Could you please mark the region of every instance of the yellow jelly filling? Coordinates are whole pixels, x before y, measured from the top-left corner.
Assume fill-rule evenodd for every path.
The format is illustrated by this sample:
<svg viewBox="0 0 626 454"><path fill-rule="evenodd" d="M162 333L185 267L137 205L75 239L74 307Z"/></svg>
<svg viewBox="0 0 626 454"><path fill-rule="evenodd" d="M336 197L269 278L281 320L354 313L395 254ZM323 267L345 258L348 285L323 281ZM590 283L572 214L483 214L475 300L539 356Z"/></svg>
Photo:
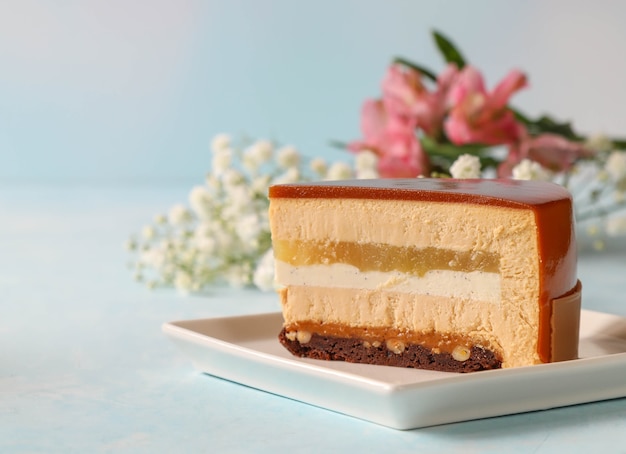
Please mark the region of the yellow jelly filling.
<svg viewBox="0 0 626 454"><path fill-rule="evenodd" d="M456 251L431 247L422 248L393 246L385 244L360 243L336 241L302 241L274 240L273 245L276 259L297 266L317 265L321 264L328 265L336 263L349 264L364 272L371 271L379 271L384 272L395 271L422 276L430 270L448 270L464 272L478 271L499 273L499 255L482 251Z"/></svg>

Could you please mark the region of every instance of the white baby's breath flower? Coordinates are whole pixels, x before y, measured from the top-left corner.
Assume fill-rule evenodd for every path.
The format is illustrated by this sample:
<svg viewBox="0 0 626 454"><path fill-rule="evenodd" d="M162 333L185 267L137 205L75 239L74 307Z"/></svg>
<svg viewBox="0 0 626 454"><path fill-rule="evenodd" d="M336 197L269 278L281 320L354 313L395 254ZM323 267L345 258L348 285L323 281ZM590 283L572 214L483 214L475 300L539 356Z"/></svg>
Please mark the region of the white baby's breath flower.
<svg viewBox="0 0 626 454"><path fill-rule="evenodd" d="M236 287L241 287L251 284L251 277L252 270L249 262L243 262L241 263L233 264L227 271L225 276L227 281L231 286Z"/></svg>
<svg viewBox="0 0 626 454"><path fill-rule="evenodd" d="M331 165L326 176L325 180L341 180L353 178L353 174L352 170L349 165L343 162L336 162Z"/></svg>
<svg viewBox="0 0 626 454"><path fill-rule="evenodd" d="M260 167L260 163L255 160L252 156L248 154L244 154L242 158L242 162L243 166L246 170L248 172L253 175L256 175L258 172Z"/></svg>
<svg viewBox="0 0 626 454"><path fill-rule="evenodd" d="M149 225L146 225L142 230L142 235L144 239L149 240L153 239L156 235L156 231L153 226Z"/></svg>
<svg viewBox="0 0 626 454"><path fill-rule="evenodd" d="M252 206L252 194L249 187L243 185L229 186L224 203L224 211L231 208L242 214L248 211Z"/></svg>
<svg viewBox="0 0 626 454"><path fill-rule="evenodd" d="M230 167L232 160L233 155L233 151L229 148L225 148L215 152L212 161L212 173L215 175L220 175L224 172Z"/></svg>
<svg viewBox="0 0 626 454"><path fill-rule="evenodd" d="M597 133L592 135L586 140L585 145L586 148L599 152L609 151L613 145L610 139L605 135L601 133Z"/></svg>
<svg viewBox="0 0 626 454"><path fill-rule="evenodd" d="M192 290L193 286L193 282L192 278L189 273L181 270L176 273L174 281L174 286L180 293L184 294L188 294Z"/></svg>
<svg viewBox="0 0 626 454"><path fill-rule="evenodd" d="M181 225L189 222L192 220L192 216L188 209L184 205L178 204L173 206L170 210L168 214L168 218L171 224L176 225Z"/></svg>
<svg viewBox="0 0 626 454"><path fill-rule="evenodd" d="M320 158L315 158L310 162L309 166L312 171L316 173L320 177L326 174L328 167L324 159Z"/></svg>
<svg viewBox="0 0 626 454"><path fill-rule="evenodd" d="M235 239L233 233L222 228L223 229L215 230L213 232L215 243L214 248L217 254L228 256L237 252L235 248Z"/></svg>
<svg viewBox="0 0 626 454"><path fill-rule="evenodd" d="M192 209L200 218L206 218L210 217L210 209L211 195L205 186L198 185L192 188L189 195L189 202Z"/></svg>
<svg viewBox="0 0 626 454"><path fill-rule="evenodd" d="M614 237L626 235L626 216L611 216L606 222L606 226L605 228L607 235Z"/></svg>
<svg viewBox="0 0 626 454"><path fill-rule="evenodd" d="M369 150L364 150L357 154L355 160L355 167L357 171L362 171L376 169L378 165L378 156L373 152Z"/></svg>
<svg viewBox="0 0 626 454"><path fill-rule="evenodd" d="M165 263L160 271L164 279L164 281L170 283L168 284L173 284L174 279L176 273L178 269L174 262L173 261L169 261ZM175 260L171 258L170 258L170 260Z"/></svg>
<svg viewBox="0 0 626 454"><path fill-rule="evenodd" d="M468 154L463 154L457 158L450 168L450 173L453 178L462 179L480 178L481 174L481 166L479 158L476 156Z"/></svg>
<svg viewBox="0 0 626 454"><path fill-rule="evenodd" d="M379 174L377 170L375 169L363 169L361 170L357 170L356 177L358 179L374 179L379 178Z"/></svg>
<svg viewBox="0 0 626 454"><path fill-rule="evenodd" d="M263 164L271 159L273 152L273 144L267 140L258 140L244 151L243 160L245 167L254 172Z"/></svg>
<svg viewBox="0 0 626 454"><path fill-rule="evenodd" d="M213 227L211 223L205 221L198 224L194 231L193 236L193 241L198 251L209 254L213 253L216 249L216 240L213 234Z"/></svg>
<svg viewBox="0 0 626 454"><path fill-rule="evenodd" d="M263 255L258 264L253 276L253 282L261 291L270 291L276 288L274 266L275 268L275 262L273 250L271 248Z"/></svg>
<svg viewBox="0 0 626 454"><path fill-rule="evenodd" d="M162 247L168 250L172 251L179 248L183 246L182 240L177 236L170 236L163 239L160 244Z"/></svg>
<svg viewBox="0 0 626 454"><path fill-rule="evenodd" d="M300 170L296 167L289 168L283 173L274 179L272 183L275 184L288 184L298 182L300 179Z"/></svg>
<svg viewBox="0 0 626 454"><path fill-rule="evenodd" d="M159 247L155 247L142 252L140 260L146 266L148 266L158 271L165 265L166 261L166 257L165 250Z"/></svg>
<svg viewBox="0 0 626 454"><path fill-rule="evenodd" d="M257 177L253 179L251 183L250 188L253 194L259 194L267 197L268 189L271 180L271 176L269 174L265 174Z"/></svg>
<svg viewBox="0 0 626 454"><path fill-rule="evenodd" d="M613 151L608 157L605 165L605 169L609 176L615 181L620 181L626 178L626 152L618 151Z"/></svg>
<svg viewBox="0 0 626 454"><path fill-rule="evenodd" d="M154 219L155 224L160 225L164 225L167 221L167 219L165 215L159 214L160 215L156 215Z"/></svg>
<svg viewBox="0 0 626 454"><path fill-rule="evenodd" d="M184 250L183 250L179 256L179 260L186 265L191 264L194 262L197 255L197 251L194 247L189 247Z"/></svg>
<svg viewBox="0 0 626 454"><path fill-rule="evenodd" d="M208 189L214 192L218 192L219 191L221 187L221 183L220 179L216 175L212 173L208 173L205 178L205 182Z"/></svg>
<svg viewBox="0 0 626 454"><path fill-rule="evenodd" d="M239 238L244 245L254 248L258 246L258 238L262 228L260 217L255 213L251 213L241 217L238 221L235 227L235 230Z"/></svg>
<svg viewBox="0 0 626 454"><path fill-rule="evenodd" d="M228 188L237 186L242 185L245 181L245 176L238 170L230 168L224 171L222 175L222 181L224 185Z"/></svg>
<svg viewBox="0 0 626 454"><path fill-rule="evenodd" d="M280 167L284 169L288 169L299 165L301 157L298 151L295 147L291 146L285 146L278 150L277 155L277 162Z"/></svg>
<svg viewBox="0 0 626 454"><path fill-rule="evenodd" d="M138 245L136 240L133 238L129 238L124 245L125 249L128 251L133 251L137 250Z"/></svg>
<svg viewBox="0 0 626 454"><path fill-rule="evenodd" d="M528 159L524 159L512 169L512 178L519 180L529 180L548 181L551 179L551 175L549 171L536 162Z"/></svg>
<svg viewBox="0 0 626 454"><path fill-rule="evenodd" d="M211 142L211 150L216 153L229 148L231 144L231 139L229 135L221 133L223 134L218 134L214 136Z"/></svg>

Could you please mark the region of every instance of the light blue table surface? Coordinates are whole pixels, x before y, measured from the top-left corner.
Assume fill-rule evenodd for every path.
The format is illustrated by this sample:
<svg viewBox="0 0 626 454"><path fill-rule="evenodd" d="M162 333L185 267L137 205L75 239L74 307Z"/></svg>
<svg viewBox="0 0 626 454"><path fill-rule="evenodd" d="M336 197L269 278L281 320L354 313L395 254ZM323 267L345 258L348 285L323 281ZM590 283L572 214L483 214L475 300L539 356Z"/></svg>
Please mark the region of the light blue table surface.
<svg viewBox="0 0 626 454"><path fill-rule="evenodd" d="M275 311L279 309L275 295L217 288L211 297L183 297L170 290L151 292L132 280L123 244L131 232L135 232L172 204L185 200L189 188L181 186L40 186L12 184L0 188L0 452L285 452L534 452L626 452L626 398L621 399L408 431L394 430L259 391L199 373L161 332L161 323L176 320ZM584 285L584 308L626 316L626 247L619 252L587 253L581 255L578 273Z"/></svg>

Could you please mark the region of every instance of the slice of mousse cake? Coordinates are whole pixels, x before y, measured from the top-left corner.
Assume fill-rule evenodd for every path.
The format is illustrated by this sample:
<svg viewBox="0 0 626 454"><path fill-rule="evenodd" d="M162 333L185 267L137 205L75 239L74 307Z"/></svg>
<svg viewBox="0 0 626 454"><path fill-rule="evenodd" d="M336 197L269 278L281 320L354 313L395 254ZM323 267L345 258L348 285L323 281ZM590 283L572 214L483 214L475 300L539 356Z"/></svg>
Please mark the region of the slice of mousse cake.
<svg viewBox="0 0 626 454"><path fill-rule="evenodd" d="M293 355L310 358L459 372L525 366L577 358L581 291L576 272L576 248L571 196L566 189L549 182L480 179L468 180L414 178L409 179L351 180L271 186L269 191L270 203L269 215L284 324L278 339Z"/></svg>

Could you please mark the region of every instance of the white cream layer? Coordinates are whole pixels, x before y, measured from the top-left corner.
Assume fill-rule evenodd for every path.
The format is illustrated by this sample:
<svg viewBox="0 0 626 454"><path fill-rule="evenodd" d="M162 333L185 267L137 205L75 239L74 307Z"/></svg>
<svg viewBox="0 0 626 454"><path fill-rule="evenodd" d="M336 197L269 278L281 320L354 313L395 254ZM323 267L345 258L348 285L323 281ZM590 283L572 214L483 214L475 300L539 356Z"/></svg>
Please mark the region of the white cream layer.
<svg viewBox="0 0 626 454"><path fill-rule="evenodd" d="M316 265L296 267L281 261L276 261L276 279L279 284L284 285L341 288L358 288L366 290L383 290L414 294L421 294L480 301L497 304L501 303L501 281L500 274L477 271L465 272L446 270L430 270L422 277L399 272L362 272L352 265L337 263L330 265Z"/></svg>

